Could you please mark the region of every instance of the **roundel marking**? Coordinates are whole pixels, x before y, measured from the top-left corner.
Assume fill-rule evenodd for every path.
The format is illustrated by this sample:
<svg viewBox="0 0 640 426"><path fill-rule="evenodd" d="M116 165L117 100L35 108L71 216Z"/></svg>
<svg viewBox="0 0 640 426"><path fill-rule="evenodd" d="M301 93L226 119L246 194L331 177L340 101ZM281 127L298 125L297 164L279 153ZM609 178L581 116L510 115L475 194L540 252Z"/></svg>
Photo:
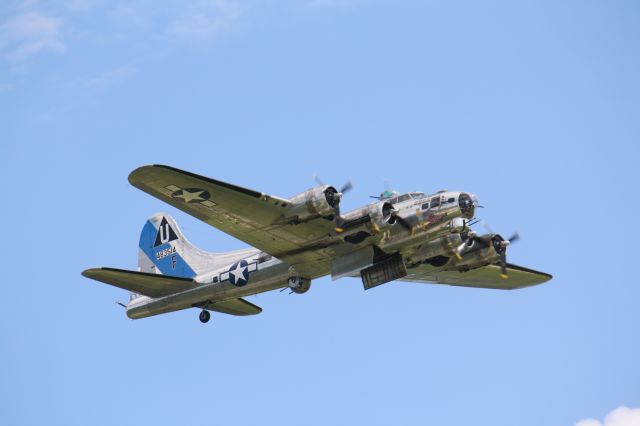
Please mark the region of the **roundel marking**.
<svg viewBox="0 0 640 426"><path fill-rule="evenodd" d="M229 269L229 280L233 285L238 286L243 286L247 284L249 280L249 272L248 263L244 260L240 260L232 265Z"/></svg>
<svg viewBox="0 0 640 426"><path fill-rule="evenodd" d="M188 203L202 202L207 200L211 197L209 193L203 189L197 188L186 188L184 189L180 189L172 193L170 197L181 199L185 202Z"/></svg>

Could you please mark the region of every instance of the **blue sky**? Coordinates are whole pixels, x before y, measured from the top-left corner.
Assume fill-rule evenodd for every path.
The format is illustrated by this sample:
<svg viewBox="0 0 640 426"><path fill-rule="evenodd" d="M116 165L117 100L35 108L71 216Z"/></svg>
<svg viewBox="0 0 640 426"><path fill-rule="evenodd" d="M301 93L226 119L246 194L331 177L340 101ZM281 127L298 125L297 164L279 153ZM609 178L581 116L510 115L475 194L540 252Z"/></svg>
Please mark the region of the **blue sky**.
<svg viewBox="0 0 640 426"><path fill-rule="evenodd" d="M640 399L640 317L635 235L640 131L640 7L633 1L458 2L338 0L196 1L4 1L0 7L0 172L5 182L3 307L0 311L1 425L215 424L408 425L436 424L638 426ZM386 178L397 191L465 190L476 193L485 207L481 216L503 235L518 230L523 239L510 250L510 261L553 273L551 283L522 291L506 292L397 283L364 292L358 279L317 279L307 294L266 293L249 299L265 309L260 316L244 318L217 315L204 327L193 310L132 322L114 302L128 298L124 291L84 279L79 272L94 265L135 269L138 235L146 219L160 210L173 214L190 240L205 249L223 251L244 245L131 187L125 178L136 166L163 163L287 198L312 186L314 172L337 186L352 178L356 187L343 201L344 208L355 208L383 189Z"/></svg>

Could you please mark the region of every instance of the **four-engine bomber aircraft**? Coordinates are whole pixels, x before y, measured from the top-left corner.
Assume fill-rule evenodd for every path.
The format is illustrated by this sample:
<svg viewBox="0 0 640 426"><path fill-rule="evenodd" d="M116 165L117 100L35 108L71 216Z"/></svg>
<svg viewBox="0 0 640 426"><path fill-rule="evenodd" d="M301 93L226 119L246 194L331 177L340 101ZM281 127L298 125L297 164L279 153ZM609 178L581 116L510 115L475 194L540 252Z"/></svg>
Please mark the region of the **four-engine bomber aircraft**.
<svg viewBox="0 0 640 426"><path fill-rule="evenodd" d="M551 279L551 275L507 263L505 250L518 234L508 240L495 233L478 235L469 228L479 201L471 193L442 191L432 195L416 192L402 194L386 191L371 204L344 214L340 213L340 200L350 183L340 191L329 185L319 185L288 200L162 165L139 167L128 176L132 185L189 214L253 246L246 249L223 253L209 253L196 248L185 239L173 218L164 213L156 214L145 223L140 236L137 271L108 268L87 269L82 274L86 277L129 290L132 296L125 306L128 317L135 319L191 308L200 308L200 321L206 324L212 311L235 315L251 315L261 313L261 308L247 301L243 297L277 289L288 289L297 294L308 292L312 279L331 274L333 281L342 277L361 277L365 290L394 280L497 289L517 289L542 283Z"/></svg>

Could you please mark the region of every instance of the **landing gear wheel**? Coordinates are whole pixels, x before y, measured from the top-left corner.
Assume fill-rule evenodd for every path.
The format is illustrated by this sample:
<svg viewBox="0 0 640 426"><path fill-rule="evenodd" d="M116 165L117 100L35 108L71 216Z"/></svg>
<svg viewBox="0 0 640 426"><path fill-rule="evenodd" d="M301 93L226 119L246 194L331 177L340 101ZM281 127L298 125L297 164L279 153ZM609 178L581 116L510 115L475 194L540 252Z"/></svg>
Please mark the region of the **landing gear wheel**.
<svg viewBox="0 0 640 426"><path fill-rule="evenodd" d="M203 310L199 315L199 319L202 323L206 323L210 320L210 316L211 316L209 312L205 310Z"/></svg>

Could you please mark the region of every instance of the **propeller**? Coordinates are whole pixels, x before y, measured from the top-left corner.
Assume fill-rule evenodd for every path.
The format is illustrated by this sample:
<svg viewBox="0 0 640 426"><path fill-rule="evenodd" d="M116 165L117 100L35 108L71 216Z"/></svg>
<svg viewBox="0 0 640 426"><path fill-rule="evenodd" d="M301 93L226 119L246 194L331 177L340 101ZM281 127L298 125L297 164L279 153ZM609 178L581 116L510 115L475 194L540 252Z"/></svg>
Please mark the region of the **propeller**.
<svg viewBox="0 0 640 426"><path fill-rule="evenodd" d="M353 188L353 184L351 180L349 180L343 185L339 192L339 193L344 194L352 190Z"/></svg>
<svg viewBox="0 0 640 426"><path fill-rule="evenodd" d="M462 252L467 246L471 246L475 240L476 234L474 230L469 230L461 234L462 243L458 246L454 252L455 255L458 260L462 260Z"/></svg>
<svg viewBox="0 0 640 426"><path fill-rule="evenodd" d="M399 215L398 211L392 208L390 212L390 218L388 222L388 223L393 225L393 224L397 222L399 224L404 228L410 232L413 232L413 227L406 219Z"/></svg>
<svg viewBox="0 0 640 426"><path fill-rule="evenodd" d="M506 252L509 245L516 242L520 239L520 235L516 232L512 234L509 238L504 239L499 235L495 233L487 221L482 220L478 222L488 231L489 235L482 237L477 236L473 230L469 230L466 234L461 234L462 242L454 251L454 255L460 260L462 260L462 254L466 247L471 245L476 241L485 247L491 244L499 257L500 273L500 277L504 279L508 279Z"/></svg>
<svg viewBox="0 0 640 426"><path fill-rule="evenodd" d="M519 234L516 232L513 233L510 238L507 239L508 242L511 243L518 241L520 238Z"/></svg>
<svg viewBox="0 0 640 426"><path fill-rule="evenodd" d="M479 223L488 233L495 234L495 233L487 221L483 219L481 219L476 223Z"/></svg>
<svg viewBox="0 0 640 426"><path fill-rule="evenodd" d="M330 186L325 190L325 196L327 201L332 208L338 209L340 201L343 195L353 189L353 184L351 180L348 180L341 188L339 191L336 191L334 187ZM322 186L326 186L319 176L318 174L314 174L313 178L318 185Z"/></svg>
<svg viewBox="0 0 640 426"><path fill-rule="evenodd" d="M348 180L342 187L338 192L339 194L343 194L353 189L353 184L351 180ZM312 177L317 184L321 186L326 186L324 182L321 179L318 174L314 174Z"/></svg>
<svg viewBox="0 0 640 426"><path fill-rule="evenodd" d="M325 185L323 181L320 178L318 174L314 174L312 177L317 184L321 186L323 186Z"/></svg>
<svg viewBox="0 0 640 426"><path fill-rule="evenodd" d="M334 200L335 206L330 202L329 204L336 208L337 212L336 212L339 217L339 205L340 201L344 194L352 190L353 186L351 179L344 184L338 192L333 192L332 196L335 201ZM330 189L334 189L331 186Z"/></svg>
<svg viewBox="0 0 640 426"><path fill-rule="evenodd" d="M497 236L494 236L492 240L493 246L496 251L500 257L500 265L501 271L500 276L503 280L508 278L507 269L506 250L509 245L519 240L520 238L519 234L516 231L510 238L503 240Z"/></svg>
<svg viewBox="0 0 640 426"><path fill-rule="evenodd" d="M324 191L325 198L328 204L335 210L335 214L336 218L340 218L340 202L344 194L352 190L353 188L353 184L351 180L349 180L341 187L339 191L332 186L325 185L325 184L319 176L318 174L314 174L312 177L319 186L327 187ZM339 225L336 229L341 229Z"/></svg>

